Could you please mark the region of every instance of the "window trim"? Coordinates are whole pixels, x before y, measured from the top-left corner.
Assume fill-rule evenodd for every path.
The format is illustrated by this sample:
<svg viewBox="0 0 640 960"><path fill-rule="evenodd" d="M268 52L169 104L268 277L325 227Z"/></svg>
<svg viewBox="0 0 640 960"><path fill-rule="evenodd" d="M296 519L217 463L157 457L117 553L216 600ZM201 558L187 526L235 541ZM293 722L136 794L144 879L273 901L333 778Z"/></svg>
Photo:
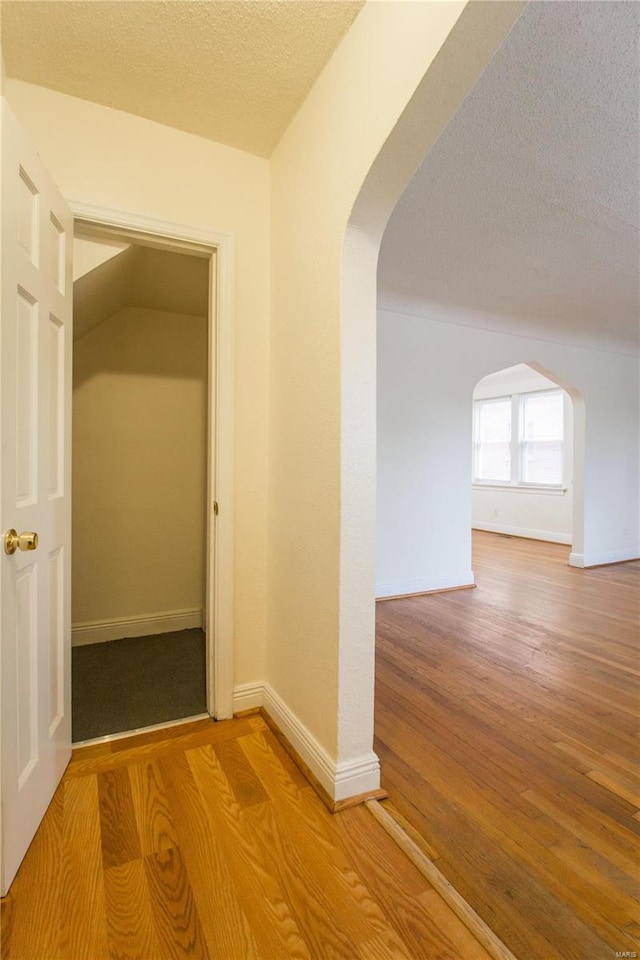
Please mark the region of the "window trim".
<svg viewBox="0 0 640 960"><path fill-rule="evenodd" d="M524 483L506 483L502 481L478 480L473 479L472 484L473 489L498 489L504 491L550 495L564 495L567 491L568 487L561 485L552 485Z"/></svg>

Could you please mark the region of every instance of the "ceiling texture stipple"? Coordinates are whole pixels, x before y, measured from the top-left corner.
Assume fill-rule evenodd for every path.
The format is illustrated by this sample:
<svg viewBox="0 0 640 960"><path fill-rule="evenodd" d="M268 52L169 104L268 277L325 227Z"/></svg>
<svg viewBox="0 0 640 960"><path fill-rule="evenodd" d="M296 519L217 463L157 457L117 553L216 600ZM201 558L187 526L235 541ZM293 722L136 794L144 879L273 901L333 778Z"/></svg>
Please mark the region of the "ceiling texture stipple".
<svg viewBox="0 0 640 960"><path fill-rule="evenodd" d="M640 161L640 3L634 2L535 1L530 3L496 56L421 165L392 214L382 242L379 264L379 303L383 308L448 322L630 352L637 350L640 321Z"/></svg>
<svg viewBox="0 0 640 960"><path fill-rule="evenodd" d="M638 345L640 302L639 186L640 2L627 0L532 0L497 54L416 173L390 218L379 255L379 306L387 309L459 324L634 352ZM8 75L166 124L267 158L363 4L362 0L134 0L5 0L1 3L3 52Z"/></svg>
<svg viewBox="0 0 640 960"><path fill-rule="evenodd" d="M364 0L194 0L137 0L133 3L110 0L6 0L2 4L2 44L7 75L142 117L268 158L317 77L362 7Z"/></svg>

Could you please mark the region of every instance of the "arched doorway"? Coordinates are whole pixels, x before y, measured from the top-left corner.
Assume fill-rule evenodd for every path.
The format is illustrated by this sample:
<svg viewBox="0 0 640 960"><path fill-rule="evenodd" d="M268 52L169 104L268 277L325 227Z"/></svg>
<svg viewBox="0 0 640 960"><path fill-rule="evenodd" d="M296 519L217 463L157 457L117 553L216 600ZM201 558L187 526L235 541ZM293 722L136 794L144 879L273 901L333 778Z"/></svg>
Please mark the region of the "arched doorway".
<svg viewBox="0 0 640 960"><path fill-rule="evenodd" d="M572 386L568 392L555 374L540 372L534 361L514 365L484 376L476 384L473 391L472 528L487 531L565 544L582 541L584 518L584 453L583 430L574 430L574 406L582 416L583 402L581 394Z"/></svg>

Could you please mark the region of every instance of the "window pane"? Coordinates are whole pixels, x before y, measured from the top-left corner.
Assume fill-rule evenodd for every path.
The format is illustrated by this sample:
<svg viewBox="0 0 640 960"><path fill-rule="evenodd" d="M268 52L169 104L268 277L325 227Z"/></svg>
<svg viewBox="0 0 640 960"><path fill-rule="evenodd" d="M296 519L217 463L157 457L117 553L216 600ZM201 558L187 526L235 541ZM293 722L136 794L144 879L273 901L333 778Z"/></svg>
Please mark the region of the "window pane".
<svg viewBox="0 0 640 960"><path fill-rule="evenodd" d="M521 428L522 446L521 450L522 480L526 482L548 484L561 484L563 479L563 398L560 391L522 397L522 421Z"/></svg>
<svg viewBox="0 0 640 960"><path fill-rule="evenodd" d="M522 474L522 481L531 483L552 484L560 485L563 479L562 470L563 455L562 450L562 441L533 441L523 443Z"/></svg>
<svg viewBox="0 0 640 960"><path fill-rule="evenodd" d="M511 398L497 400L476 402L476 442L475 479L509 482L511 478Z"/></svg>
<svg viewBox="0 0 640 960"><path fill-rule="evenodd" d="M528 395L524 395L522 399L522 439L526 441L543 440L563 440L563 400L561 392L557 392Z"/></svg>

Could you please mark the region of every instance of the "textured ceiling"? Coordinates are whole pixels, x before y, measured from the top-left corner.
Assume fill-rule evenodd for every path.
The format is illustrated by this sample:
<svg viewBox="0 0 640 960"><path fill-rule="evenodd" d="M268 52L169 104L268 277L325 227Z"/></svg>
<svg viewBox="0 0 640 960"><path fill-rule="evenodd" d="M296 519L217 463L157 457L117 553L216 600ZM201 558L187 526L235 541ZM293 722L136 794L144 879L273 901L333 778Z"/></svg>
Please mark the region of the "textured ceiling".
<svg viewBox="0 0 640 960"><path fill-rule="evenodd" d="M73 308L74 340L78 339L108 318L126 307L136 307L196 316L206 316L208 311L209 263L207 259L133 244L104 242L82 239L74 243L74 303Z"/></svg>
<svg viewBox="0 0 640 960"><path fill-rule="evenodd" d="M2 7L2 44L7 75L124 111L263 156L269 156L318 75L361 8L365 0L243 0L145 0L4 0Z"/></svg>
<svg viewBox="0 0 640 960"><path fill-rule="evenodd" d="M639 184L640 4L633 2L536 2L530 3L507 40L417 172L392 215L382 243L379 268L379 301L382 307L448 321L552 339L631 350L637 344L639 324Z"/></svg>

